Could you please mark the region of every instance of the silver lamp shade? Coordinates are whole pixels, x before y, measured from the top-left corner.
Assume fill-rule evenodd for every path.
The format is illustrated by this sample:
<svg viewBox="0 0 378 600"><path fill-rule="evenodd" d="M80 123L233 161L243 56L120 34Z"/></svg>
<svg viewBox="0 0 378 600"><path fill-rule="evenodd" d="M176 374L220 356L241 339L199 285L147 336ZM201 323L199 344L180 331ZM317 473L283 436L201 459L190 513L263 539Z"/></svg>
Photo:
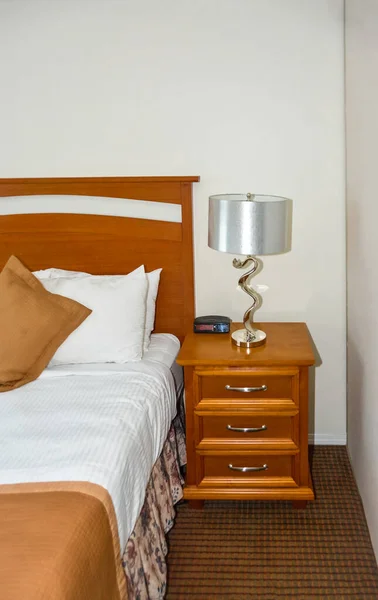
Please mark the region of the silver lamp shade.
<svg viewBox="0 0 378 600"><path fill-rule="evenodd" d="M284 253L290 251L291 245L292 200L276 196L245 194L223 194L209 197L209 218L208 245L212 248L222 252L248 255L244 261L234 258L233 263L235 268L241 269L253 266L250 270L239 278L239 286L253 299L253 304L245 313L243 318L244 328L233 332L231 336L232 342L238 346L249 348L264 344L266 339L266 333L254 327L253 318L254 313L261 305L261 298L248 283L257 270L262 262L255 255L264 255Z"/></svg>
<svg viewBox="0 0 378 600"><path fill-rule="evenodd" d="M267 255L288 252L291 248L291 228L292 200L276 196L255 195L247 194L225 194L210 196L209 201L209 221L208 244L211 248L223 252L247 255Z"/></svg>

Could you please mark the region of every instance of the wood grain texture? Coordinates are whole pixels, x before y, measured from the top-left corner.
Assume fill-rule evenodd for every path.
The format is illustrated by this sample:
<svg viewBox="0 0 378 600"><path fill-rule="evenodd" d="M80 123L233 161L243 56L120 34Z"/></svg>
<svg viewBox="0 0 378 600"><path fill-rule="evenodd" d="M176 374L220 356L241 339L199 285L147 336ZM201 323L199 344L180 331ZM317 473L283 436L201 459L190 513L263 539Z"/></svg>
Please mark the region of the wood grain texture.
<svg viewBox="0 0 378 600"><path fill-rule="evenodd" d="M314 496L309 477L308 454L308 367L314 363L307 327L304 323L271 323L260 326L267 332L269 343L253 350L237 349L231 342L229 335L188 333L177 360L184 365L186 379L189 384L186 389L188 429L187 436L188 470L189 476L184 493L189 500L210 499L245 499L312 500ZM253 472L231 471L228 465L252 467L267 464L268 470ZM226 426L230 424L235 427L260 427L265 424L268 430L253 432L230 432ZM256 391L227 390L226 385L239 388L257 387Z"/></svg>
<svg viewBox="0 0 378 600"><path fill-rule="evenodd" d="M178 204L182 204L181 187L183 183L189 184L190 190L192 183L199 181L199 177L195 176L175 177L94 177L72 178L34 178L12 179L0 179L0 196L49 195L78 195L146 200Z"/></svg>
<svg viewBox="0 0 378 600"><path fill-rule="evenodd" d="M182 365L188 364L206 366L230 365L234 368L238 367L287 366L313 365L315 360L312 350L308 330L305 323L257 323L256 327L266 332L267 338L265 345L256 348L248 349L240 348L231 343L231 334L201 334L189 333L186 337L185 344L180 354L179 360ZM231 332L243 326L239 323L232 323Z"/></svg>
<svg viewBox="0 0 378 600"><path fill-rule="evenodd" d="M199 181L198 177L111 177L107 178L63 178L0 179L0 197L34 195L79 195L122 198L180 204L182 208L182 223L98 215L66 214L17 214L0 216L0 269L4 266L10 255L15 254L31 271L50 267L89 272L95 274L126 274L144 263L147 272L163 267L156 308L155 332L167 332L175 334L182 340L186 332L191 328L194 316L194 290L192 208L192 182Z"/></svg>
<svg viewBox="0 0 378 600"><path fill-rule="evenodd" d="M301 450L301 460L298 468L300 475L300 484L305 486L309 485L309 469L307 468L308 462L308 368L301 368L300 379L300 388L299 392L300 402L300 412L301 416L299 426L299 438Z"/></svg>
<svg viewBox="0 0 378 600"><path fill-rule="evenodd" d="M223 444L229 447L237 448L245 446L261 449L268 448L272 449L281 447L285 443L293 449L296 449L292 435L292 417L284 417L245 415L236 414L226 416L220 415L215 418L212 416L207 415L202 418L202 438L197 448L200 449L211 449ZM254 429L254 431L235 431L235 429Z"/></svg>
<svg viewBox="0 0 378 600"><path fill-rule="evenodd" d="M263 500L291 500L295 497L296 500L314 500L314 494L311 488L283 486L265 487L223 487L219 488L213 487L206 489L195 486L187 486L185 489L185 498L189 500L254 500L258 501ZM291 482L292 478L280 478L280 483ZM197 508L202 508L204 504L199 504Z"/></svg>
<svg viewBox="0 0 378 600"><path fill-rule="evenodd" d="M249 398L239 399L234 399L230 402L221 398L216 398L212 399L201 399L195 408L195 414L200 416L231 415L237 414L240 415L265 415L282 417L287 416L294 416L298 414L298 407L293 400L287 399L270 399L269 402L260 398L253 399L253 403Z"/></svg>
<svg viewBox="0 0 378 600"><path fill-rule="evenodd" d="M225 369L220 373L201 377L202 398L225 398L231 400L241 398L261 398L267 401L272 398L292 398L292 378L285 376L267 374L263 375L245 372L238 373L231 369ZM259 389L265 386L267 390L249 392L245 392L230 390L225 386L230 386L236 389L253 388Z"/></svg>
<svg viewBox="0 0 378 600"><path fill-rule="evenodd" d="M292 476L292 458L290 455L286 456L281 455L275 456L263 454L255 455L249 455L243 454L227 456L205 455L204 460L204 479L197 485L212 487L231 487L236 486L251 487L259 486L268 487L286 485L295 487L297 485ZM251 472L232 471L230 465L234 467L242 467L261 468L266 465L269 469L261 471Z"/></svg>

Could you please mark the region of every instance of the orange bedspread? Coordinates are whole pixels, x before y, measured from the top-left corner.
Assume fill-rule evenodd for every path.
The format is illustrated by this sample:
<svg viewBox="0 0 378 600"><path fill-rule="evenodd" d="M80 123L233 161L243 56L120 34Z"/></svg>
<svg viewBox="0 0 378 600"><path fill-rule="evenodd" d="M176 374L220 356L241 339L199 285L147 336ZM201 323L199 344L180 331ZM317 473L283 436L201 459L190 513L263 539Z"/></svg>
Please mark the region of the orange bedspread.
<svg viewBox="0 0 378 600"><path fill-rule="evenodd" d="M52 483L5 485L0 486L0 598L6 600L121 600L127 599L126 581L121 561L117 523L112 502L108 492L97 485L84 482L60 482Z"/></svg>

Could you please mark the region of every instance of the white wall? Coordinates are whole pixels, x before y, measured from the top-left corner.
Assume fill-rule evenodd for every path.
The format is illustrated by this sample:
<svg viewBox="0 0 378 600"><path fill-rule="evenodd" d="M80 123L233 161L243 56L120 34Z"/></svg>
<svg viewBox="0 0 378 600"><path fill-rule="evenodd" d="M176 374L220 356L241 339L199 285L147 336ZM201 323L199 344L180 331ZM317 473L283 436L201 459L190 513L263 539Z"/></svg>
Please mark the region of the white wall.
<svg viewBox="0 0 378 600"><path fill-rule="evenodd" d="M294 199L293 251L287 255L265 258L265 268L255 282L269 286L258 319L307 321L322 361L316 376L316 431L318 442L345 442L345 288L343 68L343 0L173 0L0 0L0 81L0 177L121 175L200 174L202 179L195 192L196 286L198 314L224 313L239 321L249 301L235 289L239 274L231 265L232 257L207 249L207 200L209 194L248 191L288 196Z"/></svg>
<svg viewBox="0 0 378 600"><path fill-rule="evenodd" d="M348 446L353 468L363 502L375 552L378 557L378 513L377 509L378 487L378 403L377 399L378 383L378 278L377 273L378 239L377 230L378 214L377 190L378 186L378 4L375 0L346 0L346 112L347 134L347 204L348 226Z"/></svg>

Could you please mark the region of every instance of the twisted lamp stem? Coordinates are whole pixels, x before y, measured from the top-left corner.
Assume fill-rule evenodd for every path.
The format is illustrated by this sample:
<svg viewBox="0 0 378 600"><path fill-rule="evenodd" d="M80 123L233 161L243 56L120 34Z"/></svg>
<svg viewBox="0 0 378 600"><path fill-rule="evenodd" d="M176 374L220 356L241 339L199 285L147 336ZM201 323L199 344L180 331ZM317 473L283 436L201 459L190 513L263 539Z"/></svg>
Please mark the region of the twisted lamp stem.
<svg viewBox="0 0 378 600"><path fill-rule="evenodd" d="M245 343L253 343L258 336L259 330L255 329L253 321L254 314L257 309L260 308L262 302L261 297L249 284L249 282L256 272L261 264L261 262L257 257L247 256L246 260L233 259L233 267L240 269L248 267L252 264L252 268L240 277L238 284L252 299L253 303L250 308L248 308L244 314L243 323L246 330Z"/></svg>

